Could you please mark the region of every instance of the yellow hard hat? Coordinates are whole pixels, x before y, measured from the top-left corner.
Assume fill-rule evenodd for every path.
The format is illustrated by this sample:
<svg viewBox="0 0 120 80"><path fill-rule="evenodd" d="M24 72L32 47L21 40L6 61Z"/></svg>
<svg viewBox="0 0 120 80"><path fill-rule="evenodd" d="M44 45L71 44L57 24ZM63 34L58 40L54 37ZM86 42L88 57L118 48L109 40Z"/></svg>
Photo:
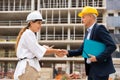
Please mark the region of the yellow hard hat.
<svg viewBox="0 0 120 80"><path fill-rule="evenodd" d="M90 14L88 13L96 14L96 16L98 16L98 12L96 8L88 6L85 6L82 11L78 13L78 16L81 17L85 14Z"/></svg>

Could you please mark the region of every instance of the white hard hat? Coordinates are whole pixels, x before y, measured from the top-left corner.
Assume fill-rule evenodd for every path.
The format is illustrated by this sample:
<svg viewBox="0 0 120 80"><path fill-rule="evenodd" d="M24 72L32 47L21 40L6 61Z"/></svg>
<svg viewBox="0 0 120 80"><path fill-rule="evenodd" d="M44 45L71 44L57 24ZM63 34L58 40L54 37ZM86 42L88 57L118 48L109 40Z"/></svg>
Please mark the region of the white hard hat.
<svg viewBox="0 0 120 80"><path fill-rule="evenodd" d="M30 13L29 13L26 20L27 22L36 20L40 20L43 21L43 19L41 13L38 11L34 11Z"/></svg>

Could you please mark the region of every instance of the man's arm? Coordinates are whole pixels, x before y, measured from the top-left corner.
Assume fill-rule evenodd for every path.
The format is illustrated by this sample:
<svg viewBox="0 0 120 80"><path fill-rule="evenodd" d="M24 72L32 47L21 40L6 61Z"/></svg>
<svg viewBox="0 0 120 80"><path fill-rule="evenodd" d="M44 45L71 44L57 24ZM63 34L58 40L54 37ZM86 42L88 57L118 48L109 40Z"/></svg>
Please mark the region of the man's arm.
<svg viewBox="0 0 120 80"><path fill-rule="evenodd" d="M78 56L82 55L83 47L83 43L78 49L74 50L68 50L68 52L67 56L70 57L74 56Z"/></svg>

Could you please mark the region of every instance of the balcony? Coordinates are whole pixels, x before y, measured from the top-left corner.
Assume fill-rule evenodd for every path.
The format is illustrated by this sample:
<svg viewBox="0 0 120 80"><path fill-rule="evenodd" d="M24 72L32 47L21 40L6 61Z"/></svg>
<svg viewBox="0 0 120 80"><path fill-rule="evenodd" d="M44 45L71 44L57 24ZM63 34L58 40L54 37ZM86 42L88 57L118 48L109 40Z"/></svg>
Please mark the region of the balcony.
<svg viewBox="0 0 120 80"><path fill-rule="evenodd" d="M68 36L66 34L64 35L65 34L61 35L63 34L57 35L51 35L47 34L49 35L41 35L40 41L41 40L68 40ZM70 35L70 40L82 40L83 39L83 35L78 34L80 35L76 34L74 35Z"/></svg>
<svg viewBox="0 0 120 80"><path fill-rule="evenodd" d="M74 25L78 26L82 25L83 27L82 23L81 18L77 17L76 18L72 16L76 16L78 14L71 15L71 16L68 21L68 17L63 18L62 16L61 18L62 14L61 12L60 16L56 15L55 14L55 18L54 16L49 18L47 17L43 18L45 19L45 22L42 23L45 25L53 25L51 26L56 25L64 25L62 24L70 26L70 25L74 26L72 25L76 26ZM17 27L15 28L20 28L22 25L22 27L28 24L27 23L25 20L16 20L18 21L14 20L8 20L10 21L5 20L7 21L4 20L2 21L0 21L0 27L4 26L9 27L9 26L14 28ZM97 18L97 22L99 23L103 23L103 19L102 16L100 16ZM49 16L52 16L54 14L50 13ZM66 14L67 16L67 13Z"/></svg>
<svg viewBox="0 0 120 80"><path fill-rule="evenodd" d="M16 0L0 0L0 11L24 11L31 10L31 1L23 0L18 0L20 1Z"/></svg>
<svg viewBox="0 0 120 80"><path fill-rule="evenodd" d="M0 21L0 26L8 26L6 27L12 26L10 27L14 26L18 26L16 27L20 26L27 25L26 21L24 20L17 21L19 20L15 21Z"/></svg>
<svg viewBox="0 0 120 80"><path fill-rule="evenodd" d="M30 11L31 9L31 7L29 6L25 7L23 6L19 7L21 6L14 6L16 7L12 6L0 6L0 11Z"/></svg>
<svg viewBox="0 0 120 80"><path fill-rule="evenodd" d="M82 0L84 1L79 0L73 1L75 0L71 0L71 2L67 0L59 0L53 1L55 0L51 1L53 0L40 0L40 8L75 8L87 6L101 7L105 7L103 0L90 0L86 1Z"/></svg>
<svg viewBox="0 0 120 80"><path fill-rule="evenodd" d="M0 42L15 42L16 41L16 37L18 36L0 36Z"/></svg>

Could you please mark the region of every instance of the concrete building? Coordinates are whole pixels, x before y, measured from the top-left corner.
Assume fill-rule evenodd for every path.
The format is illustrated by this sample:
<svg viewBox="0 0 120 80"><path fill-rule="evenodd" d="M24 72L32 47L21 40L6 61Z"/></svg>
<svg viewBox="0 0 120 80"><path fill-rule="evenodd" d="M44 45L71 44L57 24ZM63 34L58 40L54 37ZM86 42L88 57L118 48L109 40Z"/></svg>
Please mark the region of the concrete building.
<svg viewBox="0 0 120 80"><path fill-rule="evenodd" d="M15 52L14 47L16 40L16 38L21 28L25 27L26 25L26 16L32 11L36 11L34 10L40 11L42 15L45 20L42 25L43 26L41 31L40 31L36 34L37 36L38 42L42 45L54 45L54 48L65 49L69 50L70 49L74 49L78 48L83 41L83 38L86 30L81 21L81 20L82 19L77 16L78 14L84 6L92 6L98 9L99 13L98 19L97 20L99 24L101 24L105 25L107 29L109 29L110 32L115 34L115 33L119 34L120 30L119 26L119 18L120 14L119 9L120 9L119 5L117 9L110 6L106 6L110 4L112 5L110 1L115 1L120 2L119 0L112 0L108 1L104 0L0 0L0 57L2 57L4 59L9 58L11 59L16 57L16 53ZM7 61L0 61L0 74L1 78L5 77L9 71L14 72L15 67L17 62L15 58L15 61L9 62L9 60ZM69 68L65 71L68 73L72 72L74 70L70 71ZM118 52L120 49L119 44L116 44L118 48L117 49ZM116 41L115 36L114 34L113 37L115 40ZM117 24L115 24L116 22L117 20ZM49 66L50 67L51 66L47 65L45 66ZM112 17L112 18L110 17L111 15ZM112 16L115 15L114 17ZM111 10L112 8L112 12Z"/></svg>

